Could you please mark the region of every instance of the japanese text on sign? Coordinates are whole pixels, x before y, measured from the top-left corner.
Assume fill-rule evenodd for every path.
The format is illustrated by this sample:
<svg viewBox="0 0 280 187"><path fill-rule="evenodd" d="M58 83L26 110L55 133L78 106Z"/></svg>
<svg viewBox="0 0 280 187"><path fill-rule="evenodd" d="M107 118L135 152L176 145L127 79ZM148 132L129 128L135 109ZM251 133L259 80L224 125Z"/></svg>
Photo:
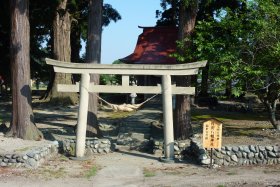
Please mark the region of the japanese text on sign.
<svg viewBox="0 0 280 187"><path fill-rule="evenodd" d="M220 121L213 119L212 119L203 123L203 147L206 148L221 148L222 142L222 124Z"/></svg>

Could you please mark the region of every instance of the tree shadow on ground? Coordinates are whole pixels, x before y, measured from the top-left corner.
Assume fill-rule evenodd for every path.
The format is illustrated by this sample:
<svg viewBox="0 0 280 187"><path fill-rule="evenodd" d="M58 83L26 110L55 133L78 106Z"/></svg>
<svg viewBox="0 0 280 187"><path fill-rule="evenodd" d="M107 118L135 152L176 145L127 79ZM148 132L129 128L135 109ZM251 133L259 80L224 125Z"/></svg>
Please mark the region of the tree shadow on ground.
<svg viewBox="0 0 280 187"><path fill-rule="evenodd" d="M116 151L123 154L134 156L139 157L140 157L152 160L158 160L160 159L156 157L151 155L152 156L148 155L146 154L148 153L144 153L138 152L138 153L121 150Z"/></svg>
<svg viewBox="0 0 280 187"><path fill-rule="evenodd" d="M263 127L242 127L244 128L232 126L228 126L224 125L226 126L223 129L223 136L233 136L237 137L244 136L255 138L260 140L264 138L273 139L268 135L259 133L263 131Z"/></svg>
<svg viewBox="0 0 280 187"><path fill-rule="evenodd" d="M221 121L226 120L241 120L260 121L264 121L268 120L268 114L264 112L262 113L255 113L245 112L243 113L239 112L235 112L223 111L213 110L202 108L194 108L192 111L192 120L197 121L202 120L206 120L210 118L215 118Z"/></svg>

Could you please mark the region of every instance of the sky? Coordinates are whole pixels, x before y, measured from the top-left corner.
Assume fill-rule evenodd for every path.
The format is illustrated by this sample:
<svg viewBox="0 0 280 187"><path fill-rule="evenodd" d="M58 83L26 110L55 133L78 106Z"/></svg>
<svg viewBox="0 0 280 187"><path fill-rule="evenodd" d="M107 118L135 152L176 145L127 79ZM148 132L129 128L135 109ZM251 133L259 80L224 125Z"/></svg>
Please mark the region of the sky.
<svg viewBox="0 0 280 187"><path fill-rule="evenodd" d="M137 26L155 26L156 22L156 10L161 10L160 4L160 0L104 0L104 3L111 4L113 8L117 10L123 19L116 22L111 22L108 26L103 28L102 39L102 44L101 51L102 49L101 58L101 64L110 64L116 60L127 56L133 52L138 38L138 35L142 33L142 29Z"/></svg>

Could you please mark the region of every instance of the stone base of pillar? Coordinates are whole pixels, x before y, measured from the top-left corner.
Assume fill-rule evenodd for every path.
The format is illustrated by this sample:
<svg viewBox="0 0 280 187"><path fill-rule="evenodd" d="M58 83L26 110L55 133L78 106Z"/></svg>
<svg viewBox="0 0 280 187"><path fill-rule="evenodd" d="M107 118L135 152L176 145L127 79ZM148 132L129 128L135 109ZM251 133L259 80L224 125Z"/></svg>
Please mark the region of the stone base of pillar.
<svg viewBox="0 0 280 187"><path fill-rule="evenodd" d="M83 157L69 157L70 160L79 161L86 161L92 159L89 157L85 156Z"/></svg>
<svg viewBox="0 0 280 187"><path fill-rule="evenodd" d="M175 160L170 158L160 157L159 160L160 162L167 163L174 163L175 161Z"/></svg>

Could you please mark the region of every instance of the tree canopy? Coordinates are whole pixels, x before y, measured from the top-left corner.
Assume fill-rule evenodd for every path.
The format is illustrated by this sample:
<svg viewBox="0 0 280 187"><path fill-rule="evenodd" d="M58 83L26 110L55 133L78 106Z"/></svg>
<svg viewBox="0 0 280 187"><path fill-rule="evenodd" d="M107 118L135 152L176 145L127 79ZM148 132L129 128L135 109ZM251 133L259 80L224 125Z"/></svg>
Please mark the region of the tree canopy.
<svg viewBox="0 0 280 187"><path fill-rule="evenodd" d="M202 72L202 77L200 92L200 96L215 96L238 97L243 96L247 93L252 93L258 96L261 101L265 104L270 114L270 120L275 128L279 129L279 121L275 115L277 102L279 102L280 94L279 86L280 81L279 44L279 1L263 0L238 0L224 1L216 0L212 1L208 0L200 0L198 9L196 22L193 34L186 37L184 41L178 41L178 48L184 53L180 52L173 55L180 62L188 62L196 60L208 60L208 65ZM186 7L191 5L196 2L192 0L177 1L175 0L161 0L163 11L157 11L158 25L178 25L179 15L179 9L178 4L183 2Z"/></svg>
<svg viewBox="0 0 280 187"><path fill-rule="evenodd" d="M280 7L279 1L261 0L254 1L242 1L239 7L233 10L227 7L218 9L214 12L214 16L206 20L201 20L197 22L195 35L188 39L192 42L193 48L186 50L186 53L193 58L199 59L208 59L210 63L210 78L212 93L218 92L226 86L228 80L232 87L232 94L236 97L249 92L256 94L267 107L272 116L270 116L273 126L279 129L279 122L275 119L276 104L280 97L280 64L279 60L280 50L280 37L279 20Z"/></svg>

